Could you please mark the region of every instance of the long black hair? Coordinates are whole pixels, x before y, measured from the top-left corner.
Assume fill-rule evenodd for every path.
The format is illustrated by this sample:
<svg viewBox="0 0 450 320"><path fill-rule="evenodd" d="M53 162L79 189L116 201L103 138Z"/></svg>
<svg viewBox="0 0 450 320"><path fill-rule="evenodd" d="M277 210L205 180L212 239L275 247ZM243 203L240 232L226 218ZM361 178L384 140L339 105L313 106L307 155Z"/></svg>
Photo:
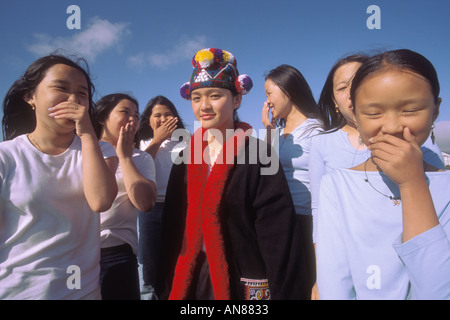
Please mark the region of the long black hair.
<svg viewBox="0 0 450 320"><path fill-rule="evenodd" d="M329 73L327 77L322 90L319 98L318 105L322 117L323 123L323 127L325 131L334 131L340 129L346 125L346 119L340 112L336 112L335 106L334 87L334 76L337 70L342 66L346 64L355 62L363 64L368 58L368 56L361 54L354 54L340 59L334 64Z"/></svg>
<svg viewBox="0 0 450 320"><path fill-rule="evenodd" d="M37 87L45 76L49 68L57 64L63 64L78 70L85 76L88 85L89 113L92 119L93 97L95 89L93 84L89 75L89 68L85 59L81 58L76 58L76 60L72 60L62 55L56 54L52 54L40 58L33 62L19 79L15 81L8 91L3 101L3 108L2 131L4 140L10 140L20 135L32 132L36 126L36 117L35 112L25 100L26 96L34 93Z"/></svg>
<svg viewBox="0 0 450 320"><path fill-rule="evenodd" d="M153 138L154 134L153 130L150 125L149 122L153 109L157 105L163 105L169 108L173 115L178 118L177 129L185 129L185 127L180 116L179 115L177 110L174 104L167 98L161 95L159 95L152 98L147 104L144 110L141 115L139 127L138 131L138 135L140 140L147 140Z"/></svg>
<svg viewBox="0 0 450 320"><path fill-rule="evenodd" d="M265 76L265 80L271 79L282 91L305 117L322 121L322 118L310 87L300 71L294 67L286 64L283 64L269 71L269 73ZM284 119L277 119L277 125L284 126Z"/></svg>

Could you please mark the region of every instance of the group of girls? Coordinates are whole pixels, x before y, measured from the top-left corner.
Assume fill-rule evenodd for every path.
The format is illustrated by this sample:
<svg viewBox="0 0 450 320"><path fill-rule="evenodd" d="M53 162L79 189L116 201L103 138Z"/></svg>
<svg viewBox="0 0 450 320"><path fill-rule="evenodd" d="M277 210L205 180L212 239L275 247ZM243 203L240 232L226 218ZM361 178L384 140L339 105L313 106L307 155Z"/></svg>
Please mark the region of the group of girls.
<svg viewBox="0 0 450 320"><path fill-rule="evenodd" d="M143 260L142 265L150 269L142 273L149 286L154 281L154 257L157 253L149 252L139 253L137 220L139 213L157 217L158 213L152 214L164 200L163 188L167 182L170 165L165 155L167 147L160 145L175 128L184 128L181 120L173 126L160 116L178 118L177 110L167 99L151 100L145 111L146 121L139 126L138 102L129 95L120 93L107 95L93 103L94 88L83 60L74 61L59 55L50 55L34 61L22 76L11 86L4 100L3 132L5 141L0 144L1 171L0 230L0 299L140 299L140 292L137 255ZM138 135L145 141L155 140L161 150L157 155L138 149ZM141 221L142 237L150 237L147 247L156 246L159 242L150 231L144 232L156 222Z"/></svg>
<svg viewBox="0 0 450 320"><path fill-rule="evenodd" d="M251 77L239 73L236 58L228 51L210 48L198 51L192 60L193 70L190 79L179 89L182 97L191 101L193 112L200 125L184 148L170 138L175 129L184 127L175 107L167 98L159 96L149 101L141 117L136 99L124 94L110 94L93 103L94 88L86 68L64 57L52 55L36 60L13 85L4 98L3 141L0 145L0 299L140 299L137 255L143 265L143 283L161 299L450 299L450 193L450 173L444 170L439 149L434 142L432 129L440 108L439 83L434 66L424 56L409 50L394 50L371 56L354 55L339 60L331 69L317 104L305 77L295 68L288 65L277 66L266 75L264 88L267 96L262 112L262 121L267 131L267 145L253 142L251 125L240 120L236 113L244 97L252 88ZM269 165L259 158L255 161L252 153L261 154L260 149L278 154L282 169L271 175L261 175L261 169ZM275 134L279 140L279 150L270 146ZM174 161L175 156L186 161Z"/></svg>

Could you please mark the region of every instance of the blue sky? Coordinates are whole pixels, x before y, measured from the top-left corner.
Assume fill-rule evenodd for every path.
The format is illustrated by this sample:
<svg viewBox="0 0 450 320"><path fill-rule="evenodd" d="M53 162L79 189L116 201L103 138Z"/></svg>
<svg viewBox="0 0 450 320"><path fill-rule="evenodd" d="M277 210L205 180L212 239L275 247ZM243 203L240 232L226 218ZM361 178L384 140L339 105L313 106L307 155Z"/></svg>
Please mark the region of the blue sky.
<svg viewBox="0 0 450 320"><path fill-rule="evenodd" d="M450 18L450 1L444 0L419 1L413 0L270 0L187 1L171 0L90 0L52 1L2 0L0 6L0 93L3 97L11 85L35 59L63 46L67 53L75 53L87 58L97 91L97 98L113 92L128 92L138 99L142 111L149 99L158 94L165 95L174 102L189 130L195 127L190 103L180 97L179 88L183 82L188 81L192 70L191 59L197 50L207 47L218 47L232 52L237 60L239 72L251 75L255 87L243 100L239 113L241 119L248 122L257 129L261 129L261 110L264 100L264 75L271 69L284 63L293 65L303 73L317 99L330 68L342 56L357 52L371 53L382 50L407 48L420 52L431 60L438 72L443 101L438 122L450 124ZM72 15L65 12L70 5L78 5L81 11L81 29L67 29L66 21ZM366 24L372 13L365 12L370 5L380 6L381 29L369 29Z"/></svg>

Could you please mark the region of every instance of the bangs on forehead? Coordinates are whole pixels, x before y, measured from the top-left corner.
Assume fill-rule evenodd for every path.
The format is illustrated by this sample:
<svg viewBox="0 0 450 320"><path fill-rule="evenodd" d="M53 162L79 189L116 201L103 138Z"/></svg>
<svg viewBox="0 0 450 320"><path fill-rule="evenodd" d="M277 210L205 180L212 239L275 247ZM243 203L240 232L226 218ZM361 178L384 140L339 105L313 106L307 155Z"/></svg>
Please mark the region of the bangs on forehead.
<svg viewBox="0 0 450 320"><path fill-rule="evenodd" d="M363 85L367 80L372 79L372 78L381 74L390 72L408 74L418 78L424 81L430 86L430 90L432 90L431 83L428 79L411 68L410 68L406 66L401 66L392 64L387 61L383 60L382 63L379 68L368 75L361 81L359 86ZM356 89L355 94L358 93Z"/></svg>
<svg viewBox="0 0 450 320"><path fill-rule="evenodd" d="M353 105L355 106L355 96L360 85L367 79L381 72L392 71L406 72L426 81L429 85L432 94L436 104L440 101L439 97L440 87L437 73L432 63L427 58L416 52L406 49L400 49L398 50L387 51L376 55L366 60L356 73L352 85L350 94Z"/></svg>

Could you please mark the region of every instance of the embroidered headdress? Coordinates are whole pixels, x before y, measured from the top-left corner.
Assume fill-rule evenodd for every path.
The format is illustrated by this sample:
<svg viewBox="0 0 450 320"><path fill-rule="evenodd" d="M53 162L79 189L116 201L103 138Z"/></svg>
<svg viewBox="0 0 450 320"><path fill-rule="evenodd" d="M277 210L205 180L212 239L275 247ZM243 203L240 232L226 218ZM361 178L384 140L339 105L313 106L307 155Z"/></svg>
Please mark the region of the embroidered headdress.
<svg viewBox="0 0 450 320"><path fill-rule="evenodd" d="M250 91L253 85L251 78L245 74L239 75L236 59L232 53L221 49L213 48L208 48L198 51L191 61L194 69L190 81L183 84L180 90L180 94L184 99L189 100L192 91L198 88L205 87L217 87L229 89L235 93L246 94Z"/></svg>

